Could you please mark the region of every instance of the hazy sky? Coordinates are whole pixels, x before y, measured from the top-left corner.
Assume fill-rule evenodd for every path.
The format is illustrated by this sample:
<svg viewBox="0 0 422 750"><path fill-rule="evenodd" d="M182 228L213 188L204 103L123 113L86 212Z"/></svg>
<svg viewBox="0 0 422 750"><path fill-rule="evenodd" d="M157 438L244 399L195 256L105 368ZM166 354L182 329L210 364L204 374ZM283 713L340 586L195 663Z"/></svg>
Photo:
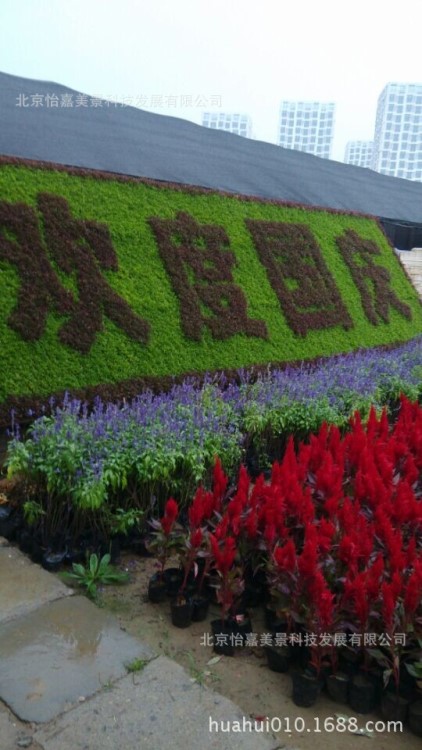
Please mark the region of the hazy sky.
<svg viewBox="0 0 422 750"><path fill-rule="evenodd" d="M347 140L372 139L377 99L386 82L422 82L421 28L422 24L422 0L403 0L393 4L383 0L353 0L347 3L336 0L260 0L256 2L235 0L157 0L148 3L138 0L0 0L0 70L11 74L57 82L91 95L124 97L158 113L175 115L200 123L202 111L238 111L251 114L255 137L275 143L280 100L287 99L334 101L337 106L333 157L342 161Z"/></svg>

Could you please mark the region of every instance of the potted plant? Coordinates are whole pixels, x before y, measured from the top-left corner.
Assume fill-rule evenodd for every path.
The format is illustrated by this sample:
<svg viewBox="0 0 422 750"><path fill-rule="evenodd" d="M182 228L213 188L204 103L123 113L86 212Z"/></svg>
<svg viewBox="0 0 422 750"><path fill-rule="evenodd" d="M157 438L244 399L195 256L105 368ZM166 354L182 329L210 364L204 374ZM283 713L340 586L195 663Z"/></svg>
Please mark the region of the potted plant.
<svg viewBox="0 0 422 750"><path fill-rule="evenodd" d="M148 596L151 602L156 603L162 602L166 599L168 587L165 577L165 566L170 556L178 551L180 543L180 531L176 525L176 521L179 513L178 503L171 497L166 503L164 515L159 519L155 519L150 522L153 532L148 542L148 549L157 558L159 567L157 573L152 576L149 582L148 591ZM180 584L180 579L176 591L178 591Z"/></svg>
<svg viewBox="0 0 422 750"><path fill-rule="evenodd" d="M214 639L214 652L230 656L234 655L234 649L235 635L233 629L234 624L229 615L237 598L241 595L243 588L243 580L240 573L239 567L234 565L237 553L234 537L226 537L223 542L219 542L215 536L210 533L210 539L213 561L218 576L217 593L217 600L221 608L221 618L211 621L211 626Z"/></svg>
<svg viewBox="0 0 422 750"><path fill-rule="evenodd" d="M111 554L117 559L121 550L129 547L131 543L130 537L138 530L138 534L145 513L140 509L134 508L124 509L119 507L106 516L108 530L111 536Z"/></svg>

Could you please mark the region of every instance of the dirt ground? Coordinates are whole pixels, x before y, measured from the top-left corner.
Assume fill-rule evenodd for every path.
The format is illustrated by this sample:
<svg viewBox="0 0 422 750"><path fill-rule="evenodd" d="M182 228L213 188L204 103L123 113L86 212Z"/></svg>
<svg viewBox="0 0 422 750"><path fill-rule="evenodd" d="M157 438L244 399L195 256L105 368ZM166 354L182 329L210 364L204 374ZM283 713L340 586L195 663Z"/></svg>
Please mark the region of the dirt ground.
<svg viewBox="0 0 422 750"><path fill-rule="evenodd" d="M405 743L407 750L421 750L422 740L404 728L403 733L393 731L373 732L373 736L339 732L330 728L324 730L324 720L332 717L334 726L338 715L353 717L353 711L346 705L337 704L323 693L314 707L308 709L296 707L291 698L291 677L287 674L274 673L268 669L265 654L261 647L238 648L234 657L221 657L217 661L211 646L201 645L204 635L210 631L209 621L219 616L219 605L211 605L208 619L201 623L193 623L188 629L178 629L171 624L169 603L151 604L146 595L149 578L156 569L154 560L128 555L123 556L119 567L129 572L131 582L122 586L105 587L101 592L101 605L113 612L127 632L141 638L157 652L173 659L185 667L193 679L217 691L235 702L250 718L279 717L283 722L281 731L275 733L280 740L280 745L290 749L311 750L316 748L350 750L396 750ZM254 633L266 632L261 612L257 609L250 611ZM382 721L381 714L356 715L358 727L365 728L366 721Z"/></svg>

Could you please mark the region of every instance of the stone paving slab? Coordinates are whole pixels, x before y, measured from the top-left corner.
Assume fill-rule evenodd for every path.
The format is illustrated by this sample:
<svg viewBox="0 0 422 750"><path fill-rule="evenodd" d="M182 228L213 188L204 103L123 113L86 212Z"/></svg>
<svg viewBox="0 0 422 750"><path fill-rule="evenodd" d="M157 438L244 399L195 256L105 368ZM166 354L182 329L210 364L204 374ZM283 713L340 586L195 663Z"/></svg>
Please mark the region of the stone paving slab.
<svg viewBox="0 0 422 750"><path fill-rule="evenodd" d="M3 624L0 630L0 697L20 719L40 723L48 721L77 702L80 698L84 699L127 673L125 665L138 658L149 660L155 656L151 649L140 641L122 631L114 617L96 606L85 597L75 596L48 603L27 615Z"/></svg>
<svg viewBox="0 0 422 750"><path fill-rule="evenodd" d="M193 682L183 668L166 657L159 657L148 664L141 672L129 675L116 683L110 691L103 691L77 708L70 711L36 732L34 738L46 750L134 750L138 748L144 750L224 750L275 750L281 746L271 734L249 732L242 733L214 731L210 733L209 724L210 717L216 722L243 721L244 716L238 707L230 701L216 693Z"/></svg>
<svg viewBox="0 0 422 750"><path fill-rule="evenodd" d="M1 750L22 750L23 747L29 750L43 750L41 746L33 740L33 736L36 726L29 724L20 722L5 705L0 702L0 746Z"/></svg>
<svg viewBox="0 0 422 750"><path fill-rule="evenodd" d="M54 576L32 562L15 547L5 546L8 544L5 539L6 545L0 544L0 624L17 617L27 614L47 602L71 595L73 591Z"/></svg>

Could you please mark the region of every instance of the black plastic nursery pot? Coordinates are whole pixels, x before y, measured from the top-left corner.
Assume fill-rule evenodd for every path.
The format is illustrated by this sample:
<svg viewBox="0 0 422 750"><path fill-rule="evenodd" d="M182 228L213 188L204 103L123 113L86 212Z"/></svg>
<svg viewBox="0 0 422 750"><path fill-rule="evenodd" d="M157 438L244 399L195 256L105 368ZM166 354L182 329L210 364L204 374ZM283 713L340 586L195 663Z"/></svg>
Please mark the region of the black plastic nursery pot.
<svg viewBox="0 0 422 750"><path fill-rule="evenodd" d="M362 659L361 654L347 647L345 647L340 650L339 661L339 666L342 671L351 676L358 674L361 665Z"/></svg>
<svg viewBox="0 0 422 750"><path fill-rule="evenodd" d="M66 550L59 551L55 552L51 550L47 550L42 556L41 563L42 567L51 572L55 572L59 571L66 559Z"/></svg>
<svg viewBox="0 0 422 750"><path fill-rule="evenodd" d="M267 663L270 670L279 673L284 673L288 671L291 663L291 651L289 646L265 646L265 650L267 658Z"/></svg>
<svg viewBox="0 0 422 750"><path fill-rule="evenodd" d="M377 665L372 667L365 673L365 677L372 683L375 689L375 700L377 706L380 702L380 701L385 689L384 682L384 671L382 667Z"/></svg>
<svg viewBox="0 0 422 750"><path fill-rule="evenodd" d="M350 676L343 672L337 672L337 673L329 675L326 680L326 685L327 691L331 699L339 703L347 704L348 700L348 695L350 680Z"/></svg>
<svg viewBox="0 0 422 750"><path fill-rule="evenodd" d="M31 548L30 557L33 563L41 564L43 559L44 554L47 552L46 548L35 538L33 538Z"/></svg>
<svg viewBox="0 0 422 750"><path fill-rule="evenodd" d="M86 555L81 547L73 546L67 547L66 557L65 561L69 564L78 563L84 563L86 559Z"/></svg>
<svg viewBox="0 0 422 750"><path fill-rule="evenodd" d="M292 699L295 705L302 707L310 707L314 705L323 687L323 681L316 676L307 672L293 671L292 674L292 686L293 688Z"/></svg>
<svg viewBox="0 0 422 750"><path fill-rule="evenodd" d="M185 586L184 589L184 593L191 598L192 598L196 595L197 591L197 586L198 586L197 582L193 576L189 576Z"/></svg>
<svg viewBox="0 0 422 750"><path fill-rule="evenodd" d="M192 612L192 621L196 622L200 622L204 621L207 617L209 609L210 601L209 596L196 594L192 598L192 603L193 607Z"/></svg>
<svg viewBox="0 0 422 750"><path fill-rule="evenodd" d="M235 645L242 645L246 640L247 635L253 631L252 623L249 616L246 612L240 612L229 618L229 622L231 627Z"/></svg>
<svg viewBox="0 0 422 750"><path fill-rule="evenodd" d="M167 597L167 589L165 581L161 577L159 573L155 573L150 579L148 587L148 598L150 602L155 603L160 603L165 601Z"/></svg>
<svg viewBox="0 0 422 750"><path fill-rule="evenodd" d="M265 603L268 598L268 591L265 573L263 571L259 571L254 574L250 572L245 578L245 588L242 597L242 603L245 608L253 607L257 607Z"/></svg>
<svg viewBox="0 0 422 750"><path fill-rule="evenodd" d="M409 727L414 734L418 736L422 737L422 700L418 700L410 705L408 715L408 723Z"/></svg>
<svg viewBox="0 0 422 750"><path fill-rule="evenodd" d="M364 714L373 711L377 704L376 688L374 684L364 675L360 673L352 677L349 687L349 704L352 709L358 713Z"/></svg>
<svg viewBox="0 0 422 750"><path fill-rule="evenodd" d="M219 618L210 622L213 638L213 650L216 654L228 656L234 656L235 651L232 624L229 620L222 620Z"/></svg>
<svg viewBox="0 0 422 750"><path fill-rule="evenodd" d="M176 597L171 603L171 618L173 626L180 628L186 628L190 626L192 619L193 604L191 600L184 597Z"/></svg>
<svg viewBox="0 0 422 750"><path fill-rule="evenodd" d="M143 536L138 536L140 537L135 537L131 539L130 544L130 548L132 552L141 557L149 558L153 557L153 553L149 551L147 546L148 542L147 538Z"/></svg>
<svg viewBox="0 0 422 750"><path fill-rule="evenodd" d="M264 620L266 628L270 629L277 619L277 613L275 609L269 604L266 604L264 608Z"/></svg>
<svg viewBox="0 0 422 750"><path fill-rule="evenodd" d="M165 582L167 595L171 598L175 598L178 594L182 585L184 576L182 570L178 568L169 568L164 571L163 577Z"/></svg>
<svg viewBox="0 0 422 750"><path fill-rule="evenodd" d="M277 615L277 611L272 608L273 607L267 605L264 609L264 619L266 628L273 633L286 633L288 629L288 625L286 621L282 619Z"/></svg>
<svg viewBox="0 0 422 750"><path fill-rule="evenodd" d="M19 534L19 541L18 539L19 549L25 554L30 554L32 550L32 535L28 530L23 529Z"/></svg>
<svg viewBox="0 0 422 750"><path fill-rule="evenodd" d="M390 690L385 690L381 699L381 711L383 718L394 721L400 721L404 724L407 720L410 701L395 692L391 692Z"/></svg>
<svg viewBox="0 0 422 750"><path fill-rule="evenodd" d="M16 509L7 503L0 506L0 535L11 541L16 541L20 530L23 524L23 519L21 513L15 510Z"/></svg>

